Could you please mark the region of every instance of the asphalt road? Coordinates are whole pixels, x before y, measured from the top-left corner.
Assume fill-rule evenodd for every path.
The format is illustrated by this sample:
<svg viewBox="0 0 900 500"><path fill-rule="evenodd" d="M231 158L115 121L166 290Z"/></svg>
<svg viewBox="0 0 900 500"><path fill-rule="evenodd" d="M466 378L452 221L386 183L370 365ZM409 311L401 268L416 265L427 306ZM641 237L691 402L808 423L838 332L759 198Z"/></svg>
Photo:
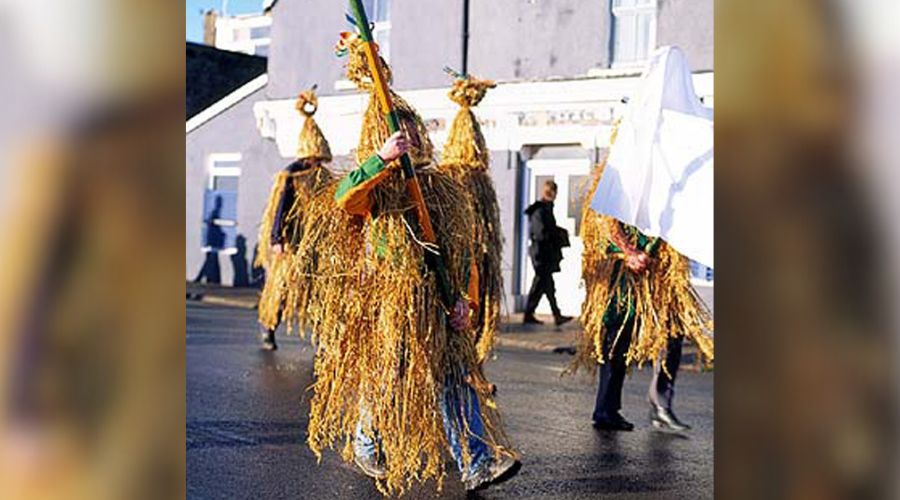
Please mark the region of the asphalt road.
<svg viewBox="0 0 900 500"><path fill-rule="evenodd" d="M312 347L296 337L279 336L280 349L274 353L258 350L254 311L188 302L186 347L187 421L187 496L194 499L301 499L351 499L380 497L371 481L340 460L336 452L325 454L320 465L304 443L312 368ZM488 367L489 378L499 386L498 402L513 442L522 455L523 466L519 475L507 482L479 493L479 498L529 498L564 499L608 497L626 499L713 498L713 374L680 372L677 387L676 412L694 428L687 437L656 432L647 423L645 398L650 372L636 371L626 382L623 414L637 426L633 433L596 432L589 424L597 383L587 376L559 377L571 356L510 349L501 349ZM451 472L439 494L431 483L414 489L406 498L465 498L457 473Z"/></svg>

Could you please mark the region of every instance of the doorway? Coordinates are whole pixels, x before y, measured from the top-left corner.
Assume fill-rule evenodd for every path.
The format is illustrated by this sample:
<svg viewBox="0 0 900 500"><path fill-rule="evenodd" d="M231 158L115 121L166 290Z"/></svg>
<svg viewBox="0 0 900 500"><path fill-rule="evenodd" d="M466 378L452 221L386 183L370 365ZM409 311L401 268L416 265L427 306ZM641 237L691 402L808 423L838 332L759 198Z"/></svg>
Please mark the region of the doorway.
<svg viewBox="0 0 900 500"><path fill-rule="evenodd" d="M581 282L581 259L583 247L580 235L581 211L589 184L591 165L590 160L585 159L533 159L526 162L526 181L524 203L520 210L520 217L525 218L521 225L523 242L521 267L524 271L522 275L521 291L526 295L534 276L534 272L527 249L530 244L528 236L528 221L523 212L531 204L539 199L541 188L547 180L554 180L558 187L557 199L554 205L554 214L558 226L565 228L569 233L570 247L562 249L563 259L560 265L561 271L554 274L557 302L563 315L579 316L585 295L585 291ZM548 302L544 297L535 311L539 314L551 314Z"/></svg>

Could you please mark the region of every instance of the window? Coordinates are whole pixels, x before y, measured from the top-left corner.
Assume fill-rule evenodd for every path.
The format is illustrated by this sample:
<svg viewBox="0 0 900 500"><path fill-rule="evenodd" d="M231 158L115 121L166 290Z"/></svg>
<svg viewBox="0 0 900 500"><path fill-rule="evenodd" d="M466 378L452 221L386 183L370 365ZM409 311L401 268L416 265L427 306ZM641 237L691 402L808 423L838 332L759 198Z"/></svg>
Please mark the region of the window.
<svg viewBox="0 0 900 500"><path fill-rule="evenodd" d="M644 62L655 48L656 38L656 28L657 0L612 0L612 67L638 65Z"/></svg>
<svg viewBox="0 0 900 500"><path fill-rule="evenodd" d="M363 0L363 5L370 22L389 22L389 12L390 0Z"/></svg>
<svg viewBox="0 0 900 500"><path fill-rule="evenodd" d="M237 222L237 200L241 170L239 166L242 157L241 153L218 153L207 156L207 185L204 197L202 240L202 247L204 251L223 252L227 254L236 252Z"/></svg>
<svg viewBox="0 0 900 500"><path fill-rule="evenodd" d="M238 189L239 177L235 175L214 175L212 178L212 183L213 185L212 190L219 191L228 191L237 192Z"/></svg>
<svg viewBox="0 0 900 500"><path fill-rule="evenodd" d="M713 268L710 268L692 260L691 259L690 264L690 272L692 277L696 279L710 282L714 281L714 272Z"/></svg>
<svg viewBox="0 0 900 500"><path fill-rule="evenodd" d="M227 184L233 185L236 192L237 184L229 184L233 180L236 182L242 172L239 165L242 159L241 153L214 153L208 155L207 161L208 181L208 189L220 189L216 186L222 186Z"/></svg>
<svg viewBox="0 0 900 500"><path fill-rule="evenodd" d="M362 0L363 6L372 28L372 33L373 39L379 47L379 52L386 62L390 62L390 32L391 28L390 15L390 0ZM334 89L340 91L357 90L356 84L345 78L341 78L334 82Z"/></svg>
<svg viewBox="0 0 900 500"><path fill-rule="evenodd" d="M380 53L386 61L390 61L390 32L391 28L390 17L390 0L363 0L363 4L370 22L374 25L372 31L373 39L379 46Z"/></svg>
<svg viewBox="0 0 900 500"><path fill-rule="evenodd" d="M255 40L263 38L269 38L270 28L269 26L261 26L257 27L250 27L250 39Z"/></svg>
<svg viewBox="0 0 900 500"><path fill-rule="evenodd" d="M236 42L241 42L250 40L250 31L246 28L242 26L238 26L233 29L232 34L231 41Z"/></svg>
<svg viewBox="0 0 900 500"><path fill-rule="evenodd" d="M575 220L575 236L580 237L580 233L582 218L582 212L585 200L590 189L592 177L589 175L570 175L568 179L569 184L568 189L567 212L567 216Z"/></svg>

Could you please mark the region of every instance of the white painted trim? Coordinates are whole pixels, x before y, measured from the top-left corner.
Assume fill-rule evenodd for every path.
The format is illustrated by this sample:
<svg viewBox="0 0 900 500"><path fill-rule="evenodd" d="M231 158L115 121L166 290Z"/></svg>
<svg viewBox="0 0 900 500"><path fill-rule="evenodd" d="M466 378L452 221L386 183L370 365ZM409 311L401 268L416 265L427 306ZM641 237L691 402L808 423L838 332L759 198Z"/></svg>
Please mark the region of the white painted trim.
<svg viewBox="0 0 900 500"><path fill-rule="evenodd" d="M356 84L348 79L340 79L335 81L334 85L334 89L340 91L348 91L357 89Z"/></svg>
<svg viewBox="0 0 900 500"><path fill-rule="evenodd" d="M239 177L242 172L240 167L222 167L213 165L210 169L209 173L213 176L224 177Z"/></svg>
<svg viewBox="0 0 900 500"><path fill-rule="evenodd" d="M242 153L238 152L230 152L226 153L210 153L207 157L207 165L210 169L214 168L216 163L221 162L238 162L242 161Z"/></svg>
<svg viewBox="0 0 900 500"><path fill-rule="evenodd" d="M215 179L221 177L241 177L241 171L240 167L212 167L209 171L207 182L207 186L209 190L215 190Z"/></svg>
<svg viewBox="0 0 900 500"><path fill-rule="evenodd" d="M220 24L234 26L251 26L255 27L268 26L272 25L272 18L270 15L261 13L250 13L248 14L224 15L216 19L216 25Z"/></svg>
<svg viewBox="0 0 900 500"><path fill-rule="evenodd" d="M241 167L235 166L218 166L217 163L222 162L236 163L242 161L242 153L212 153L208 155L206 159L207 175L207 183L208 189L213 189L215 177L240 177L242 172Z"/></svg>
<svg viewBox="0 0 900 500"><path fill-rule="evenodd" d="M232 92L191 118L186 123L186 133L190 133L197 128L241 101L253 93L264 87L268 82L268 75L264 73Z"/></svg>
<svg viewBox="0 0 900 500"><path fill-rule="evenodd" d="M500 82L474 110L481 122L488 146L491 150L516 151L527 145L564 144L579 143L589 149L607 147L611 121L623 111L622 98L633 94L640 81L641 71L636 68L628 70L611 70L595 71L588 77L548 79L537 81L520 81ZM368 95L358 92L347 92L329 96L320 96L316 121L329 141L332 153L337 156L350 155L357 146L362 117L367 105ZM259 133L264 138L274 140L282 157L287 160L294 157L303 120L295 108L295 99L285 99L255 101L253 108ZM437 151L441 150L458 107L446 97L449 87L400 91L401 95L413 106L427 122L438 121L443 125L430 134ZM710 104L713 93L714 73L700 72L693 75L695 91Z"/></svg>
<svg viewBox="0 0 900 500"><path fill-rule="evenodd" d="M238 252L236 247L228 247L221 250L215 251L220 255L234 255ZM209 253L213 251L212 246L202 246L201 251L205 253Z"/></svg>

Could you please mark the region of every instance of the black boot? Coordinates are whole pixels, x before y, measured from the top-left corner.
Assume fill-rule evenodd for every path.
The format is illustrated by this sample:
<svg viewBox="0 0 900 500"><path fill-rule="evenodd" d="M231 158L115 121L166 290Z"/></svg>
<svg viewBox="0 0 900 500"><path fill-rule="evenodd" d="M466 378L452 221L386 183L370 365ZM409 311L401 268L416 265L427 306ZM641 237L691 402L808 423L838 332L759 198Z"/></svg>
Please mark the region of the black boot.
<svg viewBox="0 0 900 500"><path fill-rule="evenodd" d="M574 318L571 316L559 315L555 317L555 322L556 326L560 326L572 320Z"/></svg>
<svg viewBox="0 0 900 500"><path fill-rule="evenodd" d="M671 410L655 404L651 402L650 407L650 419L653 426L654 427L661 430L673 432L683 432L691 429L691 427L678 419Z"/></svg>
<svg viewBox="0 0 900 500"><path fill-rule="evenodd" d="M634 429L634 425L623 417L618 413L595 421L592 424L595 429L601 430L620 431L631 431Z"/></svg>
<svg viewBox="0 0 900 500"><path fill-rule="evenodd" d="M543 324L543 322L539 320L532 314L528 314L526 313L523 318L523 324L534 324L538 325Z"/></svg>

